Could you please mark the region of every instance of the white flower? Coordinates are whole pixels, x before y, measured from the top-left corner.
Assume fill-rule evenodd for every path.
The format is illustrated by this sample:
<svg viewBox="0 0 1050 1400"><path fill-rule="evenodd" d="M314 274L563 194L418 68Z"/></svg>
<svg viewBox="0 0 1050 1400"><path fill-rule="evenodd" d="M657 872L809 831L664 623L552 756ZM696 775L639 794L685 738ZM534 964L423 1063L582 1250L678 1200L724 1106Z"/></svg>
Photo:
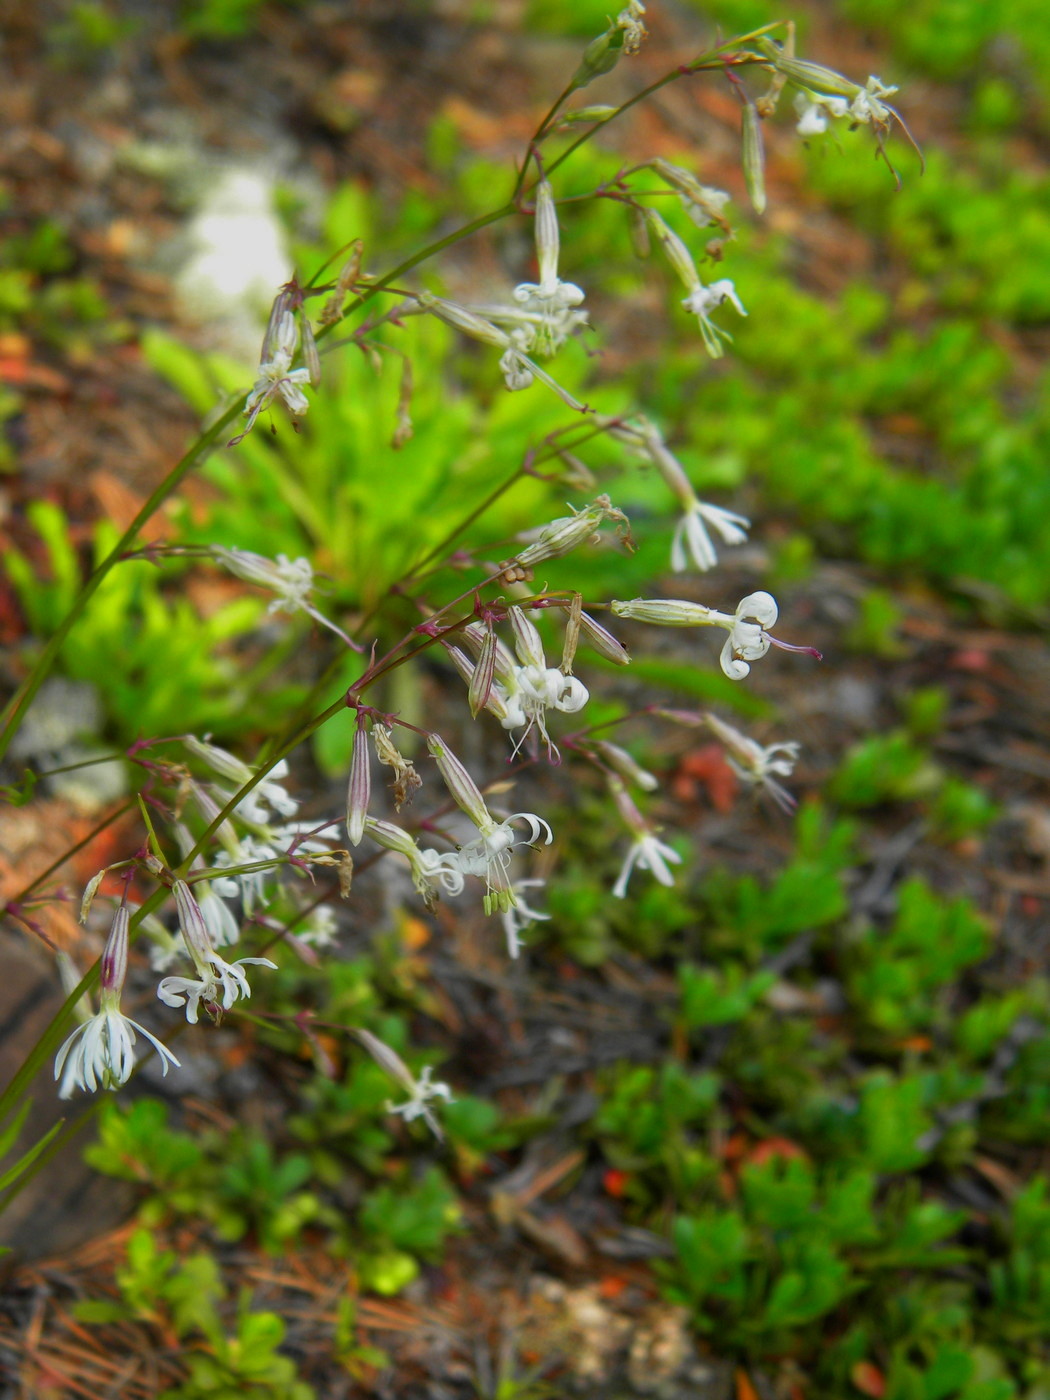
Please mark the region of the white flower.
<svg viewBox="0 0 1050 1400"><path fill-rule="evenodd" d="M432 1101L439 1099L447 1103L453 1102L450 1087L445 1083L431 1081L432 1070L429 1065L422 1069L418 1080L413 1081L409 1090L410 1098L406 1103L395 1105L388 1101L386 1111L403 1117L404 1121L410 1122L422 1116L436 1136L441 1137L439 1126L429 1105Z"/></svg>
<svg viewBox="0 0 1050 1400"><path fill-rule="evenodd" d="M790 644L773 637L765 630L776 622L778 611L776 602L768 592L758 591L743 598L732 615L685 600L663 599L613 600L610 608L615 615L661 625L685 627L715 626L724 628L729 634L720 654L720 663L725 674L736 681L745 677L750 671L749 662L766 654L770 647L807 654L819 660L822 654L813 647Z"/></svg>
<svg viewBox="0 0 1050 1400"><path fill-rule="evenodd" d="M706 719L709 726L725 745L729 764L743 781L763 787L784 811L791 812L798 805L793 797L773 776L791 776L801 745L794 740L763 746L713 714L707 714Z"/></svg>
<svg viewBox="0 0 1050 1400"><path fill-rule="evenodd" d="M364 832L383 847L401 854L408 860L415 888L430 909L436 901L436 886L440 886L446 894L455 897L462 892L465 882L463 874L449 863L449 857L433 849L422 849L410 834L393 823L366 816Z"/></svg>
<svg viewBox="0 0 1050 1400"><path fill-rule="evenodd" d="M509 332L473 311L424 291L414 298L421 309L435 315L473 338L502 349L500 364L508 390L528 388L537 378L555 392L573 411L584 412L585 407L528 356L527 351L535 337L535 331L530 327L518 324ZM507 312L507 317L515 322L520 320L515 313Z"/></svg>
<svg viewBox="0 0 1050 1400"><path fill-rule="evenodd" d="M679 523L673 536L671 559L673 571L680 572L686 570L690 560L700 571L707 571L717 563L717 556L706 526L710 523L727 545L736 545L746 542L750 521L741 515L699 500L695 496Z"/></svg>
<svg viewBox="0 0 1050 1400"><path fill-rule="evenodd" d="M280 395L294 419L308 412L309 402L300 386L309 382L311 378L310 370L304 366L292 371L291 366L298 343L298 328L295 316L291 311L285 311L274 333L271 357L259 364L256 382L246 401L244 411L248 418L244 431L228 443L235 446L250 432L260 412Z"/></svg>
<svg viewBox="0 0 1050 1400"><path fill-rule="evenodd" d="M270 872L266 868L252 871L242 871L226 876L216 876L211 883L215 893L225 899L234 899L240 897L245 915L250 916L257 904L266 903L266 885ZM277 851L269 844L250 835L240 839L236 851L220 851L215 859L215 868L235 867L270 862L277 865Z"/></svg>
<svg viewBox="0 0 1050 1400"><path fill-rule="evenodd" d="M680 864L682 858L672 847L658 840L654 834L647 832L636 832L612 892L616 898L625 898L630 877L635 868L649 870L662 885L670 887L674 884L674 877L667 863Z"/></svg>
<svg viewBox="0 0 1050 1400"><path fill-rule="evenodd" d="M130 914L123 904L116 912L100 963L100 1010L73 1031L60 1048L55 1058L54 1075L56 1080L62 1075L59 1097L68 1100L77 1087L93 1092L99 1087L115 1089L126 1083L134 1067L134 1047L137 1031L149 1040L160 1056L164 1075L169 1064L180 1065L173 1053L144 1027L120 1013L120 999L127 968Z"/></svg>
<svg viewBox="0 0 1050 1400"><path fill-rule="evenodd" d="M888 129L890 116L896 115L892 108L880 100L899 91L896 86L885 86L876 76L869 76L866 87L858 92L849 105L848 111L851 119L855 122L865 124L869 123L877 130Z"/></svg>
<svg viewBox="0 0 1050 1400"><path fill-rule="evenodd" d="M501 680L491 682L489 707L497 714L503 727L509 731L524 726L524 732L515 747L515 755L535 727L541 734L550 758L556 762L558 754L546 728L546 710L551 709L570 714L578 713L588 702L589 692L582 682L558 668L547 666L540 634L522 609L510 606L509 616L514 632L514 643L519 665L500 666Z"/></svg>
<svg viewBox="0 0 1050 1400"><path fill-rule="evenodd" d="M796 129L799 134L805 137L822 134L827 130L830 118L840 118L845 116L849 109L849 102L842 96L826 95L801 91L795 94L794 105L799 117Z"/></svg>
<svg viewBox="0 0 1050 1400"><path fill-rule="evenodd" d="M323 949L329 947L335 942L338 926L334 913L328 905L322 904L311 911L303 928L297 931L295 936L303 943L316 948Z"/></svg>
<svg viewBox="0 0 1050 1400"><path fill-rule="evenodd" d="M178 879L174 881L173 889L180 926L187 950L197 973L196 979L177 976L164 977L158 986L157 995L167 1006L176 1007L185 1005L187 1021L194 1025L198 1020L200 1001L204 1001L209 1013L218 1018L223 1010L229 1010L238 999L250 997L251 993L243 967L250 964L263 965L275 970L276 964L265 958L244 958L228 964L214 949L209 930L200 906L188 884Z"/></svg>
<svg viewBox="0 0 1050 1400"><path fill-rule="evenodd" d="M682 302L683 307L698 316L701 333L708 352L714 359L723 356L722 340L729 339L729 335L710 320L710 314L728 300L740 315L747 315L736 293L733 282L728 279L721 279L707 286L699 283Z"/></svg>
<svg viewBox="0 0 1050 1400"><path fill-rule="evenodd" d="M59 1098L68 1099L78 1087L92 1093L101 1087L114 1090L126 1083L135 1066L134 1047L137 1032L142 1034L153 1046L160 1057L163 1072L166 1076L169 1064L179 1067L180 1063L171 1051L141 1024L123 1015L119 1010L119 1005L106 1005L104 993L102 1009L67 1038L56 1055L54 1071L56 1080L65 1068L59 1092Z"/></svg>
<svg viewBox="0 0 1050 1400"><path fill-rule="evenodd" d="M384 1071L399 1082L409 1095L409 1101L402 1105L387 1104L387 1111L403 1116L406 1122L422 1116L437 1138L443 1138L440 1126L429 1105L432 1100L440 1098L445 1102L453 1102L449 1085L431 1082L431 1067L424 1067L417 1081L397 1052L371 1032L364 1029L352 1029L352 1033Z"/></svg>
<svg viewBox="0 0 1050 1400"><path fill-rule="evenodd" d="M282 758L236 807L237 814L253 824L267 825L270 815L258 804L265 803L281 816L290 817L296 812L299 802L286 792L283 783L288 775L288 763ZM257 771L221 747L187 734L183 741L187 748L211 767L219 775L240 788L252 780ZM246 551L225 551L244 556ZM260 556L248 556L259 560ZM262 560L268 565L270 561Z"/></svg>
<svg viewBox="0 0 1050 1400"><path fill-rule="evenodd" d="M246 958L229 965L216 953L212 953L204 968L197 967L202 975L196 979L177 976L165 977L158 986L157 994L160 1000L170 1007L186 1006L186 1020L192 1024L197 1024L201 1000L213 1015L220 1009L229 1010L239 998L248 999L252 993L242 967L252 964L276 969L276 964L265 958Z"/></svg>
<svg viewBox="0 0 1050 1400"><path fill-rule="evenodd" d="M290 561L285 554L279 554L275 560L245 550L212 544L207 551L216 561L237 577L272 591L277 595L268 606L267 613L302 611L331 631L347 644L358 651L360 647L310 602L310 595L314 588L314 574L309 561L303 557Z"/></svg>
<svg viewBox="0 0 1050 1400"><path fill-rule="evenodd" d="M567 337L585 317L575 310L585 299L585 293L575 284L563 282L558 278L559 234L556 207L550 183L544 179L538 183L535 193L535 236L540 276L539 283L521 283L514 289L513 296L527 318L524 324L529 326L540 353L551 355L558 349Z"/></svg>
<svg viewBox="0 0 1050 1400"><path fill-rule="evenodd" d="M642 415L632 421L626 422L609 419L602 421L612 437L624 443L633 454L654 465L682 508L684 514L673 536L671 562L675 572L686 570L689 558L698 569L705 572L717 563L717 556L705 524L710 524L728 545L745 543L749 520L743 516L699 500L681 463L668 447L656 425Z"/></svg>
<svg viewBox="0 0 1050 1400"><path fill-rule="evenodd" d="M728 634L720 655L720 664L725 674L732 679L741 679L750 673L749 662L765 655L773 642L765 629L774 625L778 616L778 607L771 595L762 590L748 595L739 603L732 619L727 618L719 624L726 627Z"/></svg>
<svg viewBox="0 0 1050 1400"><path fill-rule="evenodd" d="M546 821L532 813L515 813L499 823L492 819L475 840L443 858L446 865L464 876L469 875L485 880L486 888L484 904L486 913L505 912L515 905L515 897L509 874L512 852L518 844L533 845L543 836L545 845L553 841L552 830ZM527 839L520 839L514 829L514 822L524 823L528 829Z"/></svg>
<svg viewBox="0 0 1050 1400"><path fill-rule="evenodd" d="M521 891L530 888L544 888L546 881L539 878L529 878L515 881L511 887L515 902L501 913L501 920L506 937L508 954L513 959L518 958L522 944L520 938L521 932L535 921L552 918L549 913L534 910L522 896Z"/></svg>

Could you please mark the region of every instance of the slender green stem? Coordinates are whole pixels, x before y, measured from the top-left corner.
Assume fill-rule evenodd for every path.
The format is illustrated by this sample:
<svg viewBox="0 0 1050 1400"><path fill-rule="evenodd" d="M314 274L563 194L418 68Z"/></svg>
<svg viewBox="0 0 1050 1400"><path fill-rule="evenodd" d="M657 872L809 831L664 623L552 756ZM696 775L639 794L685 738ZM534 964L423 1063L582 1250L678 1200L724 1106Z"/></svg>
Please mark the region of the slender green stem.
<svg viewBox="0 0 1050 1400"><path fill-rule="evenodd" d="M643 89L622 104L617 110L598 126L587 130L578 137L547 166L547 174L552 173L562 165L600 129L604 128L636 105L672 83L700 72L724 67L728 60L717 58L721 51L747 41L747 38L736 40L666 74ZM746 58L737 59L732 66L768 65L768 60L757 54L748 54ZM776 27L771 24L764 29Z"/></svg>
<svg viewBox="0 0 1050 1400"><path fill-rule="evenodd" d="M516 212L516 207L513 202L508 202L497 209L479 217L426 247L402 262L389 273L367 287L345 308L340 319L320 329L317 333L318 342L329 334L345 319L395 282L402 275L454 244Z"/></svg>
<svg viewBox="0 0 1050 1400"><path fill-rule="evenodd" d="M525 155L518 173L511 197L511 204L517 205L525 183L530 162L536 152L536 148L548 133L551 124L563 105L576 89L575 84L570 82L547 111L529 142Z"/></svg>

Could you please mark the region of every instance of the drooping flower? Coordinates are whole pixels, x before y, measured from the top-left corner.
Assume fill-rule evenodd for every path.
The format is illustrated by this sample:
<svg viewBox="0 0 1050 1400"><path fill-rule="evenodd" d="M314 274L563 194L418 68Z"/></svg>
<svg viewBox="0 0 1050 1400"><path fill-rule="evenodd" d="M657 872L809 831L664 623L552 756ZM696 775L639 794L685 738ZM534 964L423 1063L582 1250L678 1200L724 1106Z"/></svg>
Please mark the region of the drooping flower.
<svg viewBox="0 0 1050 1400"><path fill-rule="evenodd" d="M747 518L698 498L680 461L670 450L656 426L646 418L640 417L629 422L607 421L606 425L610 435L622 442L636 455L654 465L682 508L683 514L673 536L671 562L675 572L685 571L690 561L701 571L707 571L717 563L717 556L707 526L711 525L728 545L746 543L746 531L750 524Z"/></svg>
<svg viewBox="0 0 1050 1400"><path fill-rule="evenodd" d="M141 1024L123 1015L120 1010L121 994L127 970L130 914L123 904L117 911L103 952L100 969L100 1011L77 1027L61 1046L56 1056L54 1068L55 1080L62 1076L59 1097L69 1099L77 1087L92 1092L101 1087L114 1090L127 1082L135 1065L134 1048L138 1032L149 1041L160 1056L163 1074L167 1073L169 1063L179 1068L179 1061L169 1049Z"/></svg>
<svg viewBox="0 0 1050 1400"><path fill-rule="evenodd" d="M794 106L799 118L796 127L799 136L808 137L823 134L828 130L829 120L844 117L850 108L846 97L813 93L803 90L796 93L794 100Z"/></svg>
<svg viewBox="0 0 1050 1400"><path fill-rule="evenodd" d="M387 1111L403 1117L407 1123L421 1116L439 1140L444 1136L430 1105L436 1099L453 1103L450 1087L446 1083L432 1081L432 1067L424 1067L417 1079L395 1050L366 1029L354 1029L353 1033L380 1067L400 1084L410 1096L408 1102L396 1106L388 1102Z"/></svg>
<svg viewBox="0 0 1050 1400"><path fill-rule="evenodd" d="M586 320L585 316L575 310L586 299L583 290L574 284L561 281L558 275L560 241L556 207L550 182L543 178L535 189L535 237L540 278L539 283L521 283L514 289L513 298L527 315L535 318L535 342L538 350L545 355L553 354L577 325Z"/></svg>
<svg viewBox="0 0 1050 1400"><path fill-rule="evenodd" d="M522 945L520 934L534 922L551 918L551 914L533 909L522 895L523 890L533 888L543 888L547 882L539 877L516 880L511 887L515 902L501 913L501 920L506 937L508 954L513 959L518 959Z"/></svg>
<svg viewBox="0 0 1050 1400"><path fill-rule="evenodd" d="M674 885L674 877L667 863L679 864L683 858L671 847L649 832L635 835L612 892L616 898L625 898L630 877L635 868L651 871L660 884L670 887Z"/></svg>
<svg viewBox="0 0 1050 1400"><path fill-rule="evenodd" d="M295 421L308 411L309 402L300 386L311 382L311 370L304 366L293 370L291 366L297 349L299 334L295 315L290 311L284 311L272 335L267 335L268 344L264 344L264 357L259 365L257 379L246 401L244 410L248 420L242 432L228 442L227 446L235 446L250 432L260 412L280 396ZM268 348L270 357L265 357Z"/></svg>
<svg viewBox="0 0 1050 1400"><path fill-rule="evenodd" d="M732 615L684 600L669 599L613 601L610 607L615 615L660 625L687 627L716 626L725 629L728 635L720 655L720 665L729 679L740 680L750 673L749 662L764 656L770 647L807 654L819 660L822 654L815 648L786 643L772 636L766 629L775 624L778 616L777 604L768 592L758 591L743 597Z"/></svg>
<svg viewBox="0 0 1050 1400"><path fill-rule="evenodd" d="M432 1081L432 1070L430 1066L424 1066L418 1079L413 1083L408 1102L398 1105L387 1102L387 1111L403 1118L405 1122L410 1122L421 1116L435 1134L440 1137L440 1133L433 1112L429 1106L436 1099L447 1103L453 1102L449 1085L443 1082Z"/></svg>
<svg viewBox="0 0 1050 1400"><path fill-rule="evenodd" d="M777 781L775 776L791 776L801 745L795 741L786 741L764 746L709 712L705 717L708 725L726 747L728 763L743 781L763 787L783 810L791 813L798 804L792 794Z"/></svg>
<svg viewBox="0 0 1050 1400"><path fill-rule="evenodd" d="M557 758L557 750L549 735L546 724L546 711L550 709L569 714L578 713L587 703L590 693L580 680L557 667L548 667L540 633L522 609L511 605L508 614L514 634L514 645L518 663L498 686L505 713L501 718L502 726L509 730L524 726L524 731L515 747L515 754L534 729L540 734L552 759Z"/></svg>
<svg viewBox="0 0 1050 1400"><path fill-rule="evenodd" d="M503 912L515 902L509 874L512 853L517 844L533 845L543 836L545 845L553 840L552 830L545 820L532 813L518 812L498 821L489 810L481 792L465 767L436 733L429 733L426 738L427 746L452 797L478 830L477 837L443 858L451 870L485 880L486 889L484 907L486 913ZM516 823L522 824L529 833L523 840L514 829Z"/></svg>
<svg viewBox="0 0 1050 1400"><path fill-rule="evenodd" d="M522 324L517 313L507 311L503 314L514 323L509 331L495 324L493 320L465 307L424 291L415 298L419 308L435 315L474 339L501 349L500 367L508 390L527 389L536 378L546 384L572 409L579 412L585 411L585 407L527 354L535 337L534 330Z"/></svg>
<svg viewBox="0 0 1050 1400"><path fill-rule="evenodd" d="M712 358L720 358L724 353L722 342L730 338L727 332L713 323L710 318L710 313L729 301L741 316L747 315L730 279L721 279L709 285L698 284L682 301L683 307L697 316L705 346Z"/></svg>
<svg viewBox="0 0 1050 1400"><path fill-rule="evenodd" d="M173 888L180 927L187 950L197 973L197 978L167 976L160 982L157 992L159 999L171 1007L185 1006L187 1022L197 1023L201 1001L216 1020L239 999L248 999L252 993L243 969L248 964L261 965L274 969L277 965L267 958L245 958L229 964L215 951L202 911L189 885L176 879Z"/></svg>
<svg viewBox="0 0 1050 1400"><path fill-rule="evenodd" d="M462 892L465 882L463 874L451 864L448 856L435 850L421 848L411 834L392 823L367 816L365 823L365 833L385 849L399 853L408 860L414 885L428 907L435 906L438 888L453 898Z"/></svg>
<svg viewBox="0 0 1050 1400"><path fill-rule="evenodd" d="M272 591L276 595L267 608L268 613L303 611L355 650L362 649L346 633L316 608L309 599L314 587L314 574L309 561L303 557L293 560L281 553L274 560L246 550L213 544L208 550L211 557L237 577Z"/></svg>
<svg viewBox="0 0 1050 1400"><path fill-rule="evenodd" d="M675 883L669 864L680 864L682 858L672 847L658 840L652 827L634 802L620 777L610 774L606 779L619 813L632 835L632 841L612 891L615 898L625 898L630 877L635 868L649 870L661 884L670 887Z"/></svg>
<svg viewBox="0 0 1050 1400"><path fill-rule="evenodd" d="M504 913L515 906L516 898L510 877L511 856L518 845L532 846L542 838L548 846L554 838L549 823L534 814L522 812L512 814L500 823L490 817L488 826L479 832L478 837L443 857L444 862L462 875L470 875L485 881L484 909L487 914L495 912ZM523 838L515 830L515 823L523 824L528 834Z"/></svg>
<svg viewBox="0 0 1050 1400"><path fill-rule="evenodd" d="M717 557L707 526L711 525L727 545L738 545L746 542L750 521L744 516L695 498L686 509L673 535L671 560L673 571L684 572L691 562L698 570L707 571L717 563Z"/></svg>

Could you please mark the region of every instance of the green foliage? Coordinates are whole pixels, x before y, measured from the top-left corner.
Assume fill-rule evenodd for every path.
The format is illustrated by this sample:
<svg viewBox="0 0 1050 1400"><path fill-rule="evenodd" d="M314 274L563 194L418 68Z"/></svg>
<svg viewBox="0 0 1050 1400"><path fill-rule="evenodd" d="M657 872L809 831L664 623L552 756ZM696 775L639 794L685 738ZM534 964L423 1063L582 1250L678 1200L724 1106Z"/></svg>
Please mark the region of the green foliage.
<svg viewBox="0 0 1050 1400"><path fill-rule="evenodd" d="M294 692L280 683L268 691L263 683L284 652L278 645L247 671L234 664L233 648L259 626L264 607L259 600L243 597L202 615L186 595L165 589L164 575L147 560L128 560L115 567L100 584L89 610L65 642L61 654L61 669L73 679L97 681L103 665L107 681L99 692L118 737L124 740L196 730L221 735L242 731L239 710L250 694L259 720L284 711ZM14 586L33 635L50 636L65 616L86 575L63 512L44 500L31 503L26 512L46 551L46 578L28 556L11 547L2 554L2 567ZM112 526L102 523L96 528L94 554L96 563L109 552L118 536Z"/></svg>
<svg viewBox="0 0 1050 1400"><path fill-rule="evenodd" d="M983 789L975 784L950 776L946 779L930 805L929 812L933 836L948 843L982 833L999 816L999 808Z"/></svg>
<svg viewBox="0 0 1050 1400"><path fill-rule="evenodd" d="M896 729L861 740L847 752L829 787L830 797L844 806L855 808L872 807L886 802L914 800L937 792L943 784L944 774L923 749L914 743L905 729Z"/></svg>
<svg viewBox="0 0 1050 1400"><path fill-rule="evenodd" d="M250 1291L242 1291L237 1305L234 1332L229 1332L221 1314L226 1299L217 1261L205 1252L178 1260L173 1251L159 1251L151 1232L141 1228L129 1238L126 1264L115 1272L121 1300L85 1300L73 1305L80 1322L99 1325L129 1321L149 1323L163 1330L170 1329L181 1344L180 1357L188 1372L185 1380L163 1394L163 1400L200 1400L234 1394L260 1400L312 1400L313 1390L297 1378L294 1362L279 1353L286 1326L277 1313L252 1311Z"/></svg>
<svg viewBox="0 0 1050 1400"><path fill-rule="evenodd" d="M711 925L711 945L720 950L742 950L752 959L776 949L801 932L825 927L842 917L847 907L842 875L854 860L855 827L845 819L831 823L818 804L803 805L796 822L796 855L766 882L750 876L737 878L716 870L709 872L701 894Z"/></svg>
<svg viewBox="0 0 1050 1400"><path fill-rule="evenodd" d="M136 20L114 12L113 6L100 0L76 0L66 8L64 19L48 28L48 37L55 59L74 65L90 61L97 56L107 53L134 34L139 26Z"/></svg>
<svg viewBox="0 0 1050 1400"><path fill-rule="evenodd" d="M180 0L179 28L189 39L216 41L237 39L248 35L258 24L259 13L267 0ZM280 0L286 6L296 6L302 0Z"/></svg>
<svg viewBox="0 0 1050 1400"><path fill-rule="evenodd" d="M845 636L851 647L858 652L886 659L899 658L905 649L896 633L902 618L900 606L891 594L882 589L870 589L861 597L859 615Z"/></svg>
<svg viewBox="0 0 1050 1400"><path fill-rule="evenodd" d="M962 971L986 958L989 946L988 926L966 899L942 900L919 878L908 879L899 888L897 914L888 930L865 929L850 943L847 985L857 1016L889 1035L903 1036L947 1022L947 1004L937 993L953 984Z"/></svg>
<svg viewBox="0 0 1050 1400"><path fill-rule="evenodd" d="M719 969L702 968L683 963L677 971L681 990L681 1015L686 1026L691 1030L720 1025L743 1019L775 981L773 973L760 973L750 976L738 965L728 964Z"/></svg>
<svg viewBox="0 0 1050 1400"><path fill-rule="evenodd" d="M1036 0L1006 0L992 9L973 0L919 0L918 4L900 0L839 0L839 7L846 16L890 41L896 54L915 71L943 78L970 78L988 73L992 49L1007 40L1019 46L1027 58L1025 79L1036 81L1046 97L1046 62L1050 54L1050 39L1046 33L1045 13Z"/></svg>

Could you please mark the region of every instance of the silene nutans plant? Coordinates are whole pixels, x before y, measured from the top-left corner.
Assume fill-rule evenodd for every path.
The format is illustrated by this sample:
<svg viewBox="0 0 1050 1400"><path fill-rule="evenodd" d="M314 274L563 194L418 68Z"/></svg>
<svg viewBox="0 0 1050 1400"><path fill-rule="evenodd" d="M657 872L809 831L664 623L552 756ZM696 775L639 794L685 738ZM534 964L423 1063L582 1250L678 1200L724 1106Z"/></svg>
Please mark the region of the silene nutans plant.
<svg viewBox="0 0 1050 1400"><path fill-rule="evenodd" d="M566 344L592 335L587 270L573 258L573 219L590 200L615 205L623 244L666 266L696 327L696 357L727 355L737 318L764 315L760 297L744 304L733 283L730 195L706 183L701 153L691 168L657 157L626 166L594 188L580 188L573 157L599 133L670 83L720 83L739 105L743 181L757 216L766 209L762 129L785 119L804 141L831 141L837 125L869 129L873 153L888 164L886 137L905 125L877 76L856 80L796 55L792 26L770 25L691 56L618 105L587 105L590 84L619 65L627 69L646 39L644 4L631 0L584 52L508 177L505 202L392 266L352 228L324 264L276 289L253 383L216 413L84 583L4 711L0 755L7 754L34 699L107 578L134 558L221 570L265 597L275 628L292 628L301 612L330 646L330 663L313 690L316 713L289 714L281 737L253 756L201 733L144 735L124 755L139 780L140 842L95 874L81 897L80 917L106 936L100 960L69 987L65 1004L0 1098L1 1122L16 1114L36 1071L50 1061L61 1098L121 1089L145 1053L174 1081L192 1036L266 1007L267 984L289 939L323 957L334 923L315 882L325 870L352 903L354 872L383 861L401 869L427 910L444 901L480 901L510 959L519 958L544 910L543 886L559 844L556 822L505 797L531 770L542 766L567 785L580 765L595 773L622 828L621 869L608 898L629 899L638 880L673 885L681 855L646 810L659 783L627 751L633 720L706 727L740 777L787 810L798 745L788 737L766 747L717 716L642 705L590 724L587 711L602 668L630 666L624 626L637 647L650 627L697 631L696 661L743 685L757 660L808 668L821 658L764 589L717 608L686 597L595 597L571 585L572 561L596 549L627 552L635 546L631 520L580 453L635 465L663 484L678 514L669 563L676 576L715 569L719 549L744 543L750 522L738 512L702 500L658 426L624 402L615 413L595 411L558 371ZM411 439L414 371L407 332L425 319L444 323L508 395L552 396L565 420L464 508L461 523L421 551L377 606L344 615L326 597L310 558L269 557L223 542L142 544L143 527L214 452L236 453L256 434L295 435L326 392L326 368L333 355L401 363L401 394L388 433L398 447ZM436 291L442 254L499 221L517 221L535 248L534 272L495 300L471 305ZM310 817L288 760L327 725L352 727L345 808ZM355 1041L390 1077L389 1112L442 1134L442 1111L455 1092L425 1068L415 1075L391 1046L362 1026ZM488 545L472 543L496 502L506 516L520 485L553 482L565 506L546 520L521 511L513 535ZM421 668L443 679L443 733L391 702L400 668ZM58 894L43 875L6 906L23 930L37 931L33 909ZM150 967L157 1006L125 1013L125 979ZM4 1179L8 1188L31 1168L43 1145L35 1143ZM476 725L470 744L449 742L447 716L459 734ZM569 585L548 587L550 564ZM350 685L334 683L351 663L356 673Z"/></svg>

